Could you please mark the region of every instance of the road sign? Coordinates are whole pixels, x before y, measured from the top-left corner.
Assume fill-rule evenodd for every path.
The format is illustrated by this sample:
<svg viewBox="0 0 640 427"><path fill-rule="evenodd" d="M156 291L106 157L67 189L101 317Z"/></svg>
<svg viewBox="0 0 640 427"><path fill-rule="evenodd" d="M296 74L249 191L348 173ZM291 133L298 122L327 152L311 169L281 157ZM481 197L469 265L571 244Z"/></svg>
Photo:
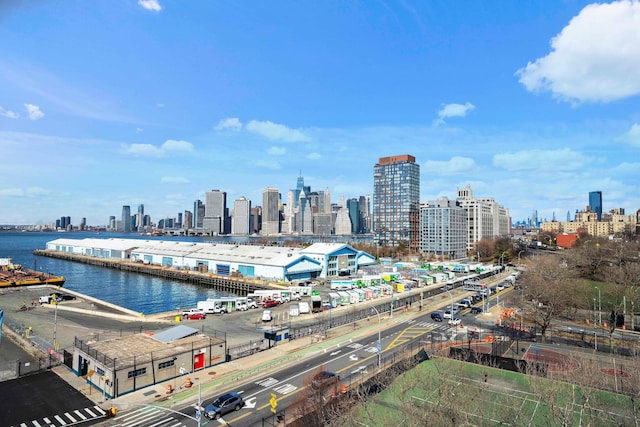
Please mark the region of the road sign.
<svg viewBox="0 0 640 427"><path fill-rule="evenodd" d="M271 407L271 411L272 413L276 413L276 409L277 405L276 395L273 393L271 393L271 398L269 402L270 402Z"/></svg>

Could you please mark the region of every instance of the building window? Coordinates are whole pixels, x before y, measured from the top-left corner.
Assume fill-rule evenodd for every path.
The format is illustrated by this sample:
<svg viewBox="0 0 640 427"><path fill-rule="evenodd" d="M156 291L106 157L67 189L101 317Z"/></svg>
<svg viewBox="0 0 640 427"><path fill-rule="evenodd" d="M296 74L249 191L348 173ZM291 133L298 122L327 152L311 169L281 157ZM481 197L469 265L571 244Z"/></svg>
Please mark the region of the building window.
<svg viewBox="0 0 640 427"><path fill-rule="evenodd" d="M158 364L158 370L168 368L174 366L175 362L175 360L172 360L164 362Z"/></svg>
<svg viewBox="0 0 640 427"><path fill-rule="evenodd" d="M131 371L128 372L128 378L132 378L140 376L146 374L146 368L141 368L139 369L138 369Z"/></svg>
<svg viewBox="0 0 640 427"><path fill-rule="evenodd" d="M98 367L96 367L96 372L101 376L103 376L105 373L106 372L102 369Z"/></svg>

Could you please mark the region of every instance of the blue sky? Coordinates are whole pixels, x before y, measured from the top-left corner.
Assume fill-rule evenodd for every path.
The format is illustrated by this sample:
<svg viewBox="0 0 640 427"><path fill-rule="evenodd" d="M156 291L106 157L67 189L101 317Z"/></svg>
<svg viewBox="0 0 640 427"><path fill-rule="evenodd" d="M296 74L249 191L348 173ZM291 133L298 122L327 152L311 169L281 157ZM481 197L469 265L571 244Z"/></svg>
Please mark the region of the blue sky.
<svg viewBox="0 0 640 427"><path fill-rule="evenodd" d="M372 193L374 165L380 157L406 153L414 155L421 168L421 201L444 196L455 199L456 189L471 184L476 197L491 197L509 209L514 220L526 219L536 209L541 218L565 220L567 214L588 205L588 191L602 190L604 210L622 207L630 214L640 208L639 184L640 166L640 1L595 4L573 0L536 2L471 0L466 2L393 0L366 1L104 0L14 0L0 3L0 224L50 223L61 216L71 216L75 225L85 216L89 225L107 224L109 215L120 215L122 205L143 205L154 221L188 210L212 188L227 191L229 204L243 195L260 206L262 190L270 185L281 189L284 199L301 172L311 189L330 189L333 201Z"/></svg>

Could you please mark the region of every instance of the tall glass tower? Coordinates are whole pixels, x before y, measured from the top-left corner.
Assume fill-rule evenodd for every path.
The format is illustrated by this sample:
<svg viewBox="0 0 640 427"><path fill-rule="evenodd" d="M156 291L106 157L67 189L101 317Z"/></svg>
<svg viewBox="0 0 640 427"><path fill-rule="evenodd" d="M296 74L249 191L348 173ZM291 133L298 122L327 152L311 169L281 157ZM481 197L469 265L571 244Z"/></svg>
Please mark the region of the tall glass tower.
<svg viewBox="0 0 640 427"><path fill-rule="evenodd" d="M381 158L374 167L374 184L372 206L372 229L376 242L396 246L402 244L416 250L418 250L419 214L420 180L420 169L413 156L406 154Z"/></svg>
<svg viewBox="0 0 640 427"><path fill-rule="evenodd" d="M602 213L602 191L593 191L589 193L589 203L590 211L597 213L597 217L598 221L601 221Z"/></svg>

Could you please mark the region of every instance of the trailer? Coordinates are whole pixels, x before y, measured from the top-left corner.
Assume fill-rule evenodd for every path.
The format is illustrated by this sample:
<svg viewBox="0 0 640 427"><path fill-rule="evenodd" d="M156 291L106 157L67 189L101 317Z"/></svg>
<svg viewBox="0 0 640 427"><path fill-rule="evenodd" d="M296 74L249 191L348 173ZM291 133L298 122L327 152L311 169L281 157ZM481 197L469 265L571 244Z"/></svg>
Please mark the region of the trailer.
<svg viewBox="0 0 640 427"><path fill-rule="evenodd" d="M311 298L311 307L312 313L318 313L323 311L322 302L322 298L318 295L312 295Z"/></svg>
<svg viewBox="0 0 640 427"><path fill-rule="evenodd" d="M300 301L298 304L299 308L299 313L302 314L306 314L310 313L310 306L308 302L304 301ZM321 306L321 302L320 300L320 304Z"/></svg>

